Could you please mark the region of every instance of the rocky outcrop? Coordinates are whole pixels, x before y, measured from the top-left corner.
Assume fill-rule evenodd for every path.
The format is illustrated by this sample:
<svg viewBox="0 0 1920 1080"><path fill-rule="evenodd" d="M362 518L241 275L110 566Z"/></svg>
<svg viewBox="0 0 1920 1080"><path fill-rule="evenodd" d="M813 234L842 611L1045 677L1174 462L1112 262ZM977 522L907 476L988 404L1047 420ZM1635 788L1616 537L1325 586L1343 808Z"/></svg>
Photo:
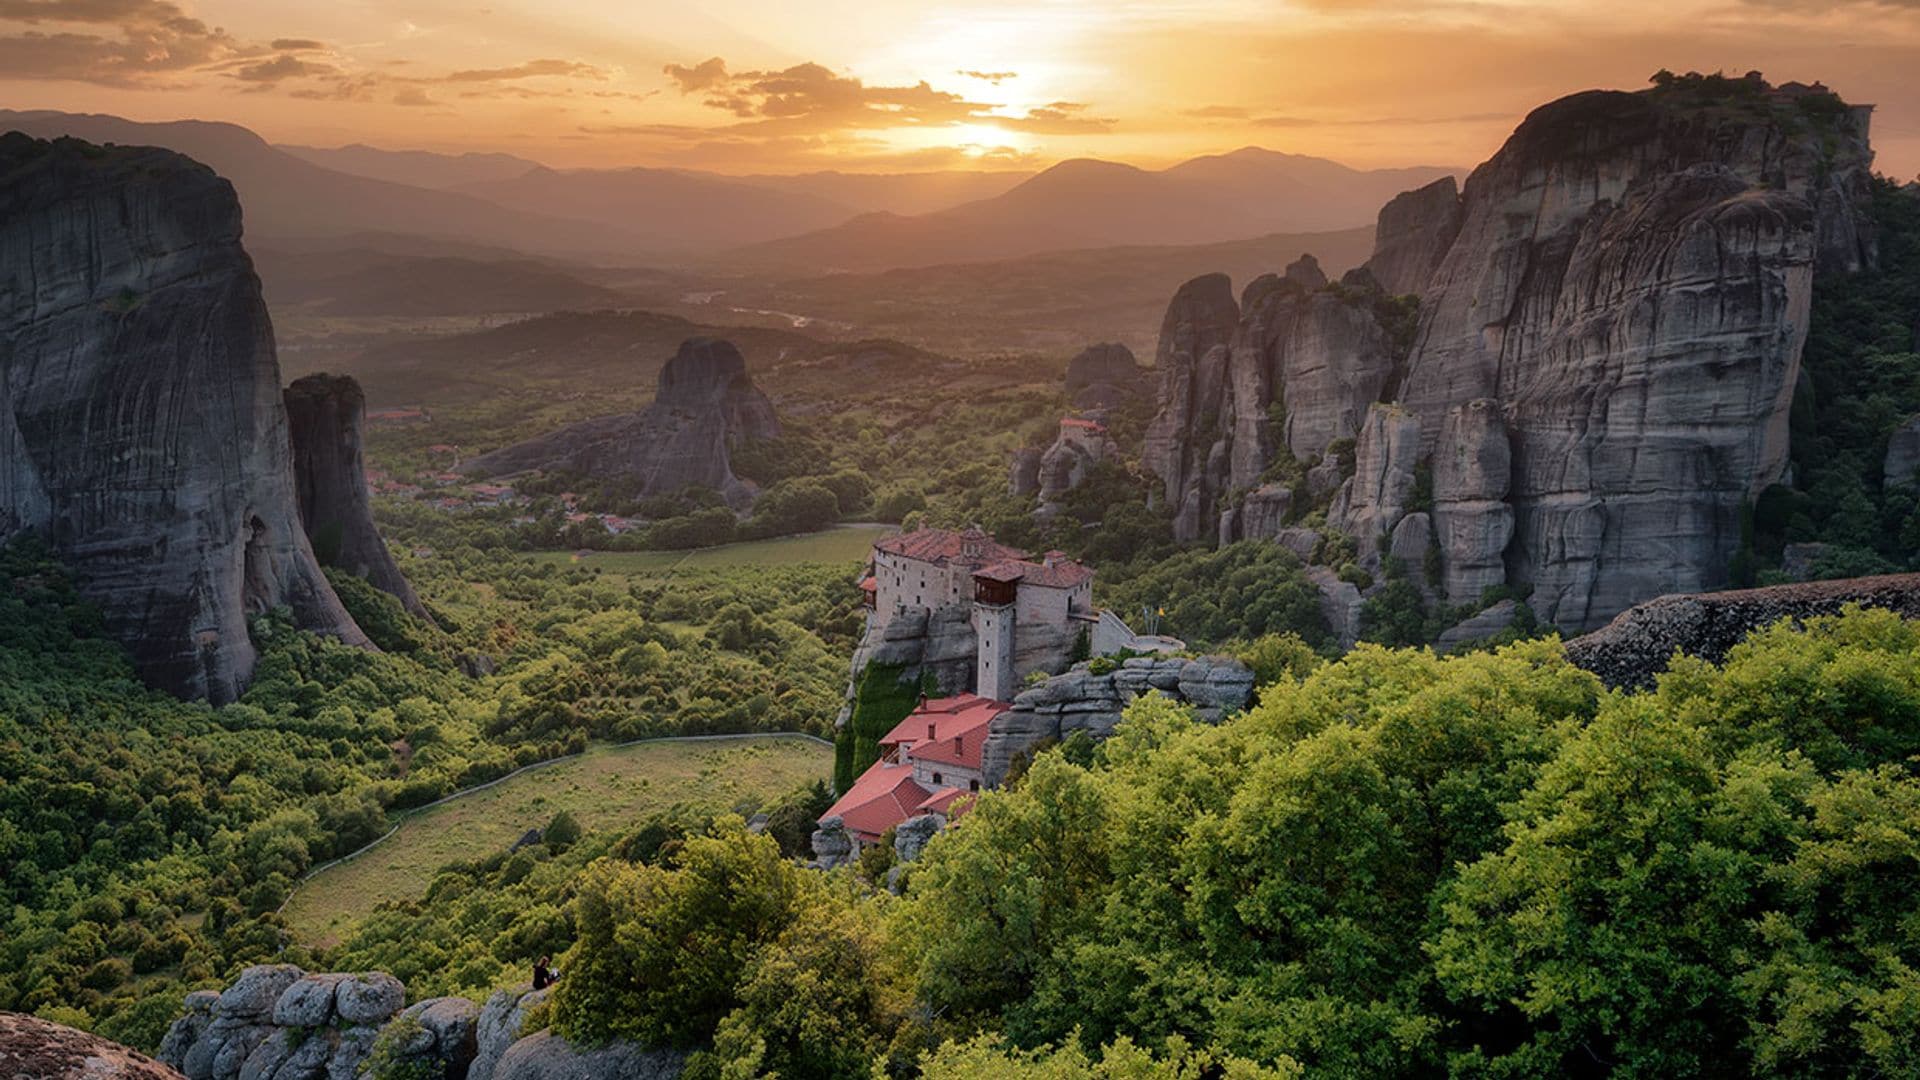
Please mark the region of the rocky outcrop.
<svg viewBox="0 0 1920 1080"><path fill-rule="evenodd" d="M490 1080L678 1080L685 1068L686 1056L676 1051L651 1049L620 1040L591 1050L575 1047L552 1031L541 1031L517 1041L503 1054Z"/></svg>
<svg viewBox="0 0 1920 1080"><path fill-rule="evenodd" d="M1143 465L1162 480L1160 494L1173 513L1175 535L1182 540L1198 539L1219 485L1225 453L1217 449L1230 345L1240 316L1228 276L1214 273L1190 280L1177 291L1163 319L1154 366L1160 374L1157 412L1144 436Z"/></svg>
<svg viewBox="0 0 1920 1080"><path fill-rule="evenodd" d="M1863 112L1814 107L1756 81L1731 80L1739 85L1722 98L1704 102L1685 89L1577 94L1535 111L1464 187L1460 231L1422 298L1420 323L1400 400L1419 419L1424 447L1436 450L1455 406L1478 400L1498 402L1511 452L1509 491L1514 530L1505 559L1509 581L1533 585L1533 608L1566 631L1593 627L1635 602L1677 588L1695 592L1719 585L1739 537L1740 507L1781 476L1786 462L1787 408L1797 376L1816 264L1844 270L1871 257L1859 209L1870 160ZM1464 527L1457 515L1441 524L1452 595L1489 575L1503 524L1483 517ZM1465 490L1469 502L1491 501L1494 484Z"/></svg>
<svg viewBox="0 0 1920 1080"><path fill-rule="evenodd" d="M621 1043L583 1053L549 1032L523 1032L527 1017L550 993L522 988L494 993L483 1008L462 997L431 998L402 1009L406 989L386 972L307 974L292 965L264 965L246 969L226 991L188 994L185 1013L168 1030L158 1057L175 1070L152 1075L191 1080L364 1080L370 1073L472 1080L666 1080L680 1076L685 1056ZM148 1073L130 1073L127 1080L148 1080Z"/></svg>
<svg viewBox="0 0 1920 1080"><path fill-rule="evenodd" d="M1081 663L1016 696L1012 708L992 720L982 754L982 769L986 784L993 788L1002 783L1015 756L1031 753L1035 747L1082 731L1099 740L1111 734L1127 705L1144 694L1157 693L1193 705L1198 716L1212 722L1246 707L1252 696L1254 677L1250 668L1234 658L1216 656L1193 660L1170 657L1133 657L1101 675L1093 672L1095 662Z"/></svg>
<svg viewBox="0 0 1920 1080"><path fill-rule="evenodd" d="M1581 93L1536 110L1455 195L1444 182L1397 199L1382 216L1378 253L1366 272L1317 291L1272 275L1248 286L1227 351L1196 346L1218 341L1221 283L1201 278L1181 291L1167 320L1165 381L1147 455L1182 539L1209 535L1208 517L1257 484L1281 449L1306 465L1307 514L1341 478L1332 444L1353 437L1355 474L1327 508L1329 523L1353 535L1363 562L1418 504L1409 496L1423 461L1432 469L1432 521L1448 601L1472 604L1488 585L1527 587L1536 612L1568 633L1592 628L1636 602L1671 590L1704 591L1724 583L1745 507L1786 471L1789 404L1798 378L1815 273L1843 272L1873 262L1866 110L1847 106L1818 87L1772 88L1753 75L1743 79L1677 78L1644 93ZM1407 332L1405 307L1370 290L1367 279L1390 292L1419 291L1417 325ZM1250 535L1239 512L1217 535Z"/></svg>
<svg viewBox="0 0 1920 1080"><path fill-rule="evenodd" d="M855 843L847 830L842 817L836 815L819 820L817 829L810 836L810 847L816 856L812 864L816 869L829 870L851 863L858 852Z"/></svg>
<svg viewBox="0 0 1920 1080"><path fill-rule="evenodd" d="M1376 309L1382 295L1364 279L1332 288L1310 255L1288 267L1286 273L1264 275L1249 283L1235 306L1223 275L1210 275L1186 284L1168 310L1158 354L1163 373L1158 410L1148 432L1142 463L1161 480L1161 493L1174 512L1174 531L1184 541L1212 534L1229 494L1257 487L1280 449L1303 461L1322 454L1332 442L1356 437L1369 407L1387 390L1395 370L1396 348Z"/></svg>
<svg viewBox="0 0 1920 1080"><path fill-rule="evenodd" d="M751 381L741 354L731 343L709 337L685 340L661 372L654 402L643 412L590 419L472 459L460 468L473 476L491 477L538 469L591 475L633 477L640 495L672 494L690 486L719 491L735 508L744 508L752 499L753 489L732 472L730 451L744 442L775 437L782 430L769 400Z"/></svg>
<svg viewBox="0 0 1920 1080"><path fill-rule="evenodd" d="M1423 293L1460 230L1462 211L1458 183L1450 175L1416 190L1404 192L1388 202L1378 214L1373 253L1365 268L1388 294L1399 295Z"/></svg>
<svg viewBox="0 0 1920 1080"><path fill-rule="evenodd" d="M1883 485L1889 489L1920 485L1920 478L1915 472L1920 469L1920 414L1910 418L1892 433L1883 462Z"/></svg>
<svg viewBox="0 0 1920 1080"><path fill-rule="evenodd" d="M1602 629L1567 642L1566 651L1570 662L1599 676L1610 687L1651 685L1676 651L1718 663L1752 631L1785 619L1800 620L1839 613L1847 604L1889 609L1906 618L1920 618L1920 574L1903 574L1796 584L1704 594L1663 596L1620 613Z"/></svg>
<svg viewBox="0 0 1920 1080"><path fill-rule="evenodd" d="M1222 536L1223 543L1238 539L1253 539L1277 541L1287 529L1286 523L1293 507L1293 491L1284 485L1269 483L1255 488L1244 496L1240 506L1232 512Z"/></svg>
<svg viewBox="0 0 1920 1080"><path fill-rule="evenodd" d="M289 425L299 514L313 550L322 564L339 567L399 599L408 612L420 618L430 617L410 584L402 574L374 524L365 472L362 432L366 398L355 378L317 373L294 381L283 394Z"/></svg>
<svg viewBox="0 0 1920 1080"><path fill-rule="evenodd" d="M1119 459L1119 449L1102 425L1092 421L1069 419L1062 422L1057 438L1040 457L1037 474L1037 493L1043 507L1051 506L1083 483L1094 466L1102 462Z"/></svg>
<svg viewBox="0 0 1920 1080"><path fill-rule="evenodd" d="M8 1012L0 1012L0 1077L23 1080L182 1080L181 1073L136 1051L103 1038L34 1017Z"/></svg>
<svg viewBox="0 0 1920 1080"><path fill-rule="evenodd" d="M0 539L26 530L43 536L71 567L82 593L101 608L109 632L125 643L144 679L177 694L227 702L244 690L256 661L247 618L284 606L299 626L361 645L369 644L327 584L300 523L272 328L251 261L241 245L241 214L232 187L203 166L164 150L36 141L16 134L0 137Z"/></svg>
<svg viewBox="0 0 1920 1080"><path fill-rule="evenodd" d="M186 996L185 1014L170 1027L160 1047L159 1057L191 1080L350 1080L359 1076L384 1025L402 1008L405 988L389 974L308 974L290 964L249 967L223 992L200 991Z"/></svg>
<svg viewBox="0 0 1920 1080"><path fill-rule="evenodd" d="M1103 343L1088 346L1069 361L1065 377L1065 390L1073 408L1081 410L1108 410L1120 408L1142 396L1147 391L1146 374L1139 366L1132 352L1122 343Z"/></svg>

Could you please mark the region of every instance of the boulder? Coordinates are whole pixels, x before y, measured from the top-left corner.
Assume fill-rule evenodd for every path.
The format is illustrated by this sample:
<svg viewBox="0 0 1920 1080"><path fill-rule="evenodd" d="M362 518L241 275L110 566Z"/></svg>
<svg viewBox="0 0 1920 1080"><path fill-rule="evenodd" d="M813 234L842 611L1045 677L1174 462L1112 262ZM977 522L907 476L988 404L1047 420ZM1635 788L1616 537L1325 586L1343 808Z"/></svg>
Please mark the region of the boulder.
<svg viewBox="0 0 1920 1080"><path fill-rule="evenodd" d="M1511 625L1519 608L1516 601L1507 599L1488 607L1441 633L1434 646L1436 652L1442 654L1454 652L1466 645L1493 637Z"/></svg>
<svg viewBox="0 0 1920 1080"><path fill-rule="evenodd" d="M1215 719L1244 709L1251 699L1254 686L1254 672L1235 657L1209 656L1186 662L1180 669L1177 684L1180 698L1193 705L1205 717Z"/></svg>
<svg viewBox="0 0 1920 1080"><path fill-rule="evenodd" d="M856 846L841 817L837 815L819 820L817 829L811 834L811 847L815 855L814 866L820 869L829 870L852 862L856 853Z"/></svg>
<svg viewBox="0 0 1920 1080"><path fill-rule="evenodd" d="M428 999L409 1007L399 1015L418 1022L423 1030L432 1036L434 1057L462 1070L473 1060L477 1049L477 1024L479 1008L471 999L450 996Z"/></svg>
<svg viewBox="0 0 1920 1080"><path fill-rule="evenodd" d="M1259 486L1247 493L1237 514L1234 535L1236 539L1277 540L1286 529L1286 521L1292 508L1292 490L1283 485L1270 483Z"/></svg>
<svg viewBox="0 0 1920 1080"><path fill-rule="evenodd" d="M685 1056L675 1051L651 1049L620 1041L592 1050L576 1049L563 1038L550 1031L541 1031L515 1042L502 1056L490 1080L678 1080L685 1068Z"/></svg>
<svg viewBox="0 0 1920 1080"><path fill-rule="evenodd" d="M332 973L328 974L309 974L291 984L277 999L272 1012L272 1022L282 1027L316 1027L329 1023L334 1015L334 998L336 987L350 976Z"/></svg>
<svg viewBox="0 0 1920 1080"><path fill-rule="evenodd" d="M0 1011L0 1076L13 1080L182 1080L182 1074L164 1063L109 1040L31 1016Z"/></svg>
<svg viewBox="0 0 1920 1080"><path fill-rule="evenodd" d="M1363 599L1356 585L1341 580L1333 569L1323 566L1310 566L1304 574L1320 593L1320 611L1339 648L1343 650L1352 648L1359 636Z"/></svg>
<svg viewBox="0 0 1920 1080"><path fill-rule="evenodd" d="M493 1080L499 1062L511 1045L521 1038L521 1029L528 1013L551 995L551 988L536 991L524 986L513 990L500 990L491 995L479 1014L476 1029L476 1053L464 1080Z"/></svg>
<svg viewBox="0 0 1920 1080"><path fill-rule="evenodd" d="M220 994L211 1011L216 1018L248 1019L270 1017L281 995L306 974L301 968L290 964L255 965L244 969L236 981Z"/></svg>
<svg viewBox="0 0 1920 1080"><path fill-rule="evenodd" d="M1322 534L1316 530L1298 527L1289 527L1281 530L1274 538L1275 542L1297 555L1304 562L1310 562L1322 539Z"/></svg>
<svg viewBox="0 0 1920 1080"><path fill-rule="evenodd" d="M401 1009L405 999L405 987L396 977L384 972L370 972L347 977L337 984L335 992L335 1008L342 1020L350 1024L363 1025L380 1025Z"/></svg>
<svg viewBox="0 0 1920 1080"><path fill-rule="evenodd" d="M946 817L935 812L911 817L897 826L894 845L896 857L902 862L910 862L916 860L932 837L946 825Z"/></svg>

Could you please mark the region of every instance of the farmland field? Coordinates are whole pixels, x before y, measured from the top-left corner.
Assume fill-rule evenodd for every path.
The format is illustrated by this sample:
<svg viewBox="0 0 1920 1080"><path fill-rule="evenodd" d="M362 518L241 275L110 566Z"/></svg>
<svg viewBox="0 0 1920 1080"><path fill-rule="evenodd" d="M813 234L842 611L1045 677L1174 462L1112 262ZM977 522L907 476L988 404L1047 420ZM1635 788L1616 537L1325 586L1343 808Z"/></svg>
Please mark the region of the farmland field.
<svg viewBox="0 0 1920 1080"><path fill-rule="evenodd" d="M604 569L608 574L645 575L672 570L718 569L727 567L805 563L855 563L864 560L874 540L896 529L892 525L850 524L812 533L684 551L597 552L578 557L574 551L550 551L537 553L530 557L546 562Z"/></svg>
<svg viewBox="0 0 1920 1080"><path fill-rule="evenodd" d="M772 735L726 740L657 740L620 747L601 746L408 816L394 835L360 856L322 871L301 885L283 911L290 926L303 942L330 945L380 903L419 896L438 868L452 861L473 860L507 848L529 829L542 827L563 809L571 813L585 830L616 829L679 803L719 809L762 804L831 773L832 748L806 737Z"/></svg>

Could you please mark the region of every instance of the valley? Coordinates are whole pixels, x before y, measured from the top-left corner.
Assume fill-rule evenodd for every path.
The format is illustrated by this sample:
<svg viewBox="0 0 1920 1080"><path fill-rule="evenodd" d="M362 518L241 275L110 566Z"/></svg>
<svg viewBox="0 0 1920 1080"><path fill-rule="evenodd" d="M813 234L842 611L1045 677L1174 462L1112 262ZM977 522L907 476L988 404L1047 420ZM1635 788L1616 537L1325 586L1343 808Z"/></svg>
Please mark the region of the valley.
<svg viewBox="0 0 1920 1080"><path fill-rule="evenodd" d="M967 1077L1905 1075L1919 1050L1906 1001L1920 955L1909 902L1920 868L1920 187L1876 173L1872 110L1814 83L1661 71L1644 89L1579 91L1534 108L1477 168L1363 168L1255 147L1143 165L1087 159L849 173L550 166L526 156L272 142L239 125L0 111L0 208L0 1008L149 1052L190 1080ZM719 59L666 72L696 109L795 109L827 68L730 73ZM1028 127L1099 125L1072 101L1027 108ZM551 990L525 985L543 956L561 971Z"/></svg>

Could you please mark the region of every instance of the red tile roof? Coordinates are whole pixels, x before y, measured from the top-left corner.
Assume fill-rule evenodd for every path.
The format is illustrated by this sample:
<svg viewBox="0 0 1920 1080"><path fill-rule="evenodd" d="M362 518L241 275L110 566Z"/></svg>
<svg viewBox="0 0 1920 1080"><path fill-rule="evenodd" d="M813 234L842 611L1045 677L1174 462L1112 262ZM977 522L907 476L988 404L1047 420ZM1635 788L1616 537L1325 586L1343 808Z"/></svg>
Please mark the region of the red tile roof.
<svg viewBox="0 0 1920 1080"><path fill-rule="evenodd" d="M908 533L894 534L876 541L875 548L880 551L920 561L941 564L956 562L977 565L1024 557L1025 552L998 543L988 534L976 528L960 531L930 528L924 528Z"/></svg>
<svg viewBox="0 0 1920 1080"><path fill-rule="evenodd" d="M915 813L940 813L951 819L960 816L971 806L977 793L955 787L943 787L934 791L921 803L915 809Z"/></svg>
<svg viewBox="0 0 1920 1080"><path fill-rule="evenodd" d="M880 740L880 747L900 747L902 760L920 761L961 766L976 770L981 767L981 755L989 724L996 716L1012 707L1007 703L968 693L925 702Z"/></svg>
<svg viewBox="0 0 1920 1080"><path fill-rule="evenodd" d="M860 583L859 587L863 592L872 593L877 592L877 581L874 577L870 576L863 579Z"/></svg>
<svg viewBox="0 0 1920 1080"><path fill-rule="evenodd" d="M997 582L1016 582L1043 587L1060 589L1073 588L1091 579L1094 575L1093 569L1071 559L1059 559L1050 564L1030 562L1022 559L1000 561L974 572L974 577Z"/></svg>
<svg viewBox="0 0 1920 1080"><path fill-rule="evenodd" d="M1096 421L1079 418L1062 418L1061 427L1070 427L1082 429L1094 432L1105 432L1107 427Z"/></svg>
<svg viewBox="0 0 1920 1080"><path fill-rule="evenodd" d="M868 768L840 798L822 816L821 820L836 816L842 817L847 830L867 842L876 841L886 830L909 818L930 793L913 781L913 767L909 764L896 764L883 758Z"/></svg>

